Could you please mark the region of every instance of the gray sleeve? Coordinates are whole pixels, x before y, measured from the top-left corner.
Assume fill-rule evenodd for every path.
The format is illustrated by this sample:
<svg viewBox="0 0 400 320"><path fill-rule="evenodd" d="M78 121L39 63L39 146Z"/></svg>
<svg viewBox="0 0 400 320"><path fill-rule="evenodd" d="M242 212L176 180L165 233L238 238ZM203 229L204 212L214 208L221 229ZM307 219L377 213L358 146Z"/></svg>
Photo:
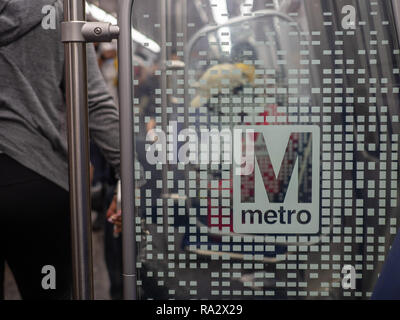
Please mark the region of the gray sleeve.
<svg viewBox="0 0 400 320"><path fill-rule="evenodd" d="M41 23L44 16L42 12L42 8L47 5L53 5L57 0L47 0L25 1L20 1L0 0L0 46L4 46L12 42L16 39L21 37Z"/></svg>
<svg viewBox="0 0 400 320"><path fill-rule="evenodd" d="M93 142L100 148L108 163L112 165L116 170L118 176L120 172L120 154L119 131L119 114L113 99L109 93L103 77L98 66L96 54L93 45L89 44L87 47L88 73L88 95L89 117L89 122L90 136Z"/></svg>

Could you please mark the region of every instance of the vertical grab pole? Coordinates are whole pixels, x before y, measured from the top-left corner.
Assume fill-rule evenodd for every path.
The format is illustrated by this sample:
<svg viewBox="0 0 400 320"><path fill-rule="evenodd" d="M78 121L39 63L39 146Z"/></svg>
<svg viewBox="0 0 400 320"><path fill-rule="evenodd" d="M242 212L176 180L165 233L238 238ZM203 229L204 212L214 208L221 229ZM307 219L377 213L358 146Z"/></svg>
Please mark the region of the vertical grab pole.
<svg viewBox="0 0 400 320"><path fill-rule="evenodd" d="M118 17L120 32L118 43L119 73L120 124L121 164L121 184L123 229L122 234L123 266L123 287L125 300L136 300L136 243L135 220L135 186L134 175L135 171L134 162L134 149L133 108L132 45L132 30L131 19L133 0L119 0Z"/></svg>
<svg viewBox="0 0 400 320"><path fill-rule="evenodd" d="M86 42L65 42L66 97L68 120L69 169L70 200L71 210L72 255L73 273L73 298L79 300L92 300L94 296L93 291L93 270L92 253L91 222L89 150L87 80ZM64 22L85 21L85 0L64 0Z"/></svg>

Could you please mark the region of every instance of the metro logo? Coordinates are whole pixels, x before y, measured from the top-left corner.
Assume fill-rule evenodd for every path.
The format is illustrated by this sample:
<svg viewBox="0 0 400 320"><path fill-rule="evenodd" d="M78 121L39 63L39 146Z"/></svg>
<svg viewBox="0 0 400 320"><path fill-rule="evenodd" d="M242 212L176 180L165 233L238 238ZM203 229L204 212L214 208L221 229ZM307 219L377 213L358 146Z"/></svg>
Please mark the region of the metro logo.
<svg viewBox="0 0 400 320"><path fill-rule="evenodd" d="M233 228L236 233L287 234L313 234L319 231L320 210L319 206L320 188L320 130L319 126L299 125L270 125L266 126L247 126L240 127L243 131L254 130L254 153L251 166L250 174L233 175ZM246 139L241 144L236 151L243 150ZM239 168L234 163L234 172L241 172Z"/></svg>
<svg viewBox="0 0 400 320"><path fill-rule="evenodd" d="M255 158L260 169L265 189L270 202L283 202L286 196L289 180L293 173L297 158L300 164L297 166L299 171L306 166L311 164L312 154L312 149L307 153L299 148L300 142L312 143L312 136L311 132L301 133L300 132L291 133L279 171L278 175L275 174L265 140L264 134L256 134L255 154ZM307 189L302 187L310 181L308 173L302 174L299 172L299 181L298 196L299 202L311 202L311 188ZM242 202L248 202L249 198L244 191L246 190L252 195L254 195L255 175L255 170L252 170L252 174L245 176L242 175L242 187L245 183L248 189L242 188L241 196Z"/></svg>

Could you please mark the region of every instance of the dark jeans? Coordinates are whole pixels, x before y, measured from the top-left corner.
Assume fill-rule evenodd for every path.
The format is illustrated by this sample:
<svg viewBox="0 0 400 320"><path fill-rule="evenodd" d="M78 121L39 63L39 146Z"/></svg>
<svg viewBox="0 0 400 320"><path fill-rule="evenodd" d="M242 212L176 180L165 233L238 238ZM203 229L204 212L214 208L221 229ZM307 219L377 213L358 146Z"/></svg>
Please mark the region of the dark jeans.
<svg viewBox="0 0 400 320"><path fill-rule="evenodd" d="M69 197L68 192L46 179L21 165L6 155L0 153L0 271L3 271L0 275L0 298L3 298L4 285L4 265L6 261L12 271L23 299L71 299L71 255ZM56 289L43 290L42 281L46 274L42 274L42 268L48 265L53 266L56 271Z"/></svg>

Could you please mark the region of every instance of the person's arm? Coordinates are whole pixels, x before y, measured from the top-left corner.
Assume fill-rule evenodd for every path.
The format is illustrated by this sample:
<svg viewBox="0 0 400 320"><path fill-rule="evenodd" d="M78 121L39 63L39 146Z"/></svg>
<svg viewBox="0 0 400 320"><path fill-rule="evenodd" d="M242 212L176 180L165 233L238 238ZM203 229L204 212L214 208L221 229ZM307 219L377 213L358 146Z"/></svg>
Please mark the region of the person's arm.
<svg viewBox="0 0 400 320"><path fill-rule="evenodd" d="M12 42L17 38L21 37L41 23L44 16L42 12L42 8L47 5L53 5L56 0L19 1L0 0L0 46L4 46Z"/></svg>
<svg viewBox="0 0 400 320"><path fill-rule="evenodd" d="M119 114L113 99L108 91L106 84L97 64L97 59L93 45L89 44L87 48L88 72L88 94L89 116L89 122L90 136L92 140L100 149L109 164L113 166L119 175L120 161L119 126Z"/></svg>
<svg viewBox="0 0 400 320"><path fill-rule="evenodd" d="M101 150L108 163L112 165L116 171L117 175L120 176L120 154L119 131L119 114L114 102L107 88L103 77L99 69L95 52L93 45L88 45L87 55L88 63L88 87L89 109L89 121L90 135L92 140ZM116 232L121 232L122 220L120 212L117 212L116 197L114 197L107 215L110 221L116 225ZM143 169L140 165L140 179L136 181L136 188L144 183L143 176Z"/></svg>

